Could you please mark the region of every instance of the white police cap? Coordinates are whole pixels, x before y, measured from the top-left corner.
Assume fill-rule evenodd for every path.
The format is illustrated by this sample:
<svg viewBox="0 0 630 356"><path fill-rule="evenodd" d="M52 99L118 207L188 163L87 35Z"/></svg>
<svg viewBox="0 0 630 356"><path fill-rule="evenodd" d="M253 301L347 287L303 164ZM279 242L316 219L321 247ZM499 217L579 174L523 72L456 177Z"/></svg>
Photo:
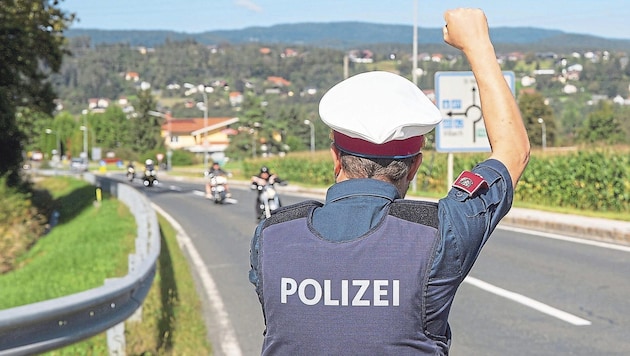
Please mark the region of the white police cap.
<svg viewBox="0 0 630 356"><path fill-rule="evenodd" d="M398 75L383 71L374 71L355 75L333 86L322 98L319 105L319 113L323 122L333 130L333 137L338 148L352 154L368 157L410 157L420 152L424 141L424 135L434 129L442 119L440 111L426 95L412 82Z"/></svg>

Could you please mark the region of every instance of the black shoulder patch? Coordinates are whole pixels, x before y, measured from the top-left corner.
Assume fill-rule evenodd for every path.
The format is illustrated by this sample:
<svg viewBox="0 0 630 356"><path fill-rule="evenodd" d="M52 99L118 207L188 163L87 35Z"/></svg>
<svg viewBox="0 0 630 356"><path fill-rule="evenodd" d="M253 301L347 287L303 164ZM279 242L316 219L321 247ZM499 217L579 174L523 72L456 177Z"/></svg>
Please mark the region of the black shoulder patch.
<svg viewBox="0 0 630 356"><path fill-rule="evenodd" d="M271 225L288 221L300 218L306 217L308 213L311 209L315 207L319 207L323 206L323 203L313 200L307 200L299 203L283 207L277 210L273 211L271 216L265 220L263 228L265 228Z"/></svg>
<svg viewBox="0 0 630 356"><path fill-rule="evenodd" d="M434 202L422 201L407 200L399 199L401 200L396 200L390 205L389 214L390 215L409 221L432 227L438 230L438 203Z"/></svg>

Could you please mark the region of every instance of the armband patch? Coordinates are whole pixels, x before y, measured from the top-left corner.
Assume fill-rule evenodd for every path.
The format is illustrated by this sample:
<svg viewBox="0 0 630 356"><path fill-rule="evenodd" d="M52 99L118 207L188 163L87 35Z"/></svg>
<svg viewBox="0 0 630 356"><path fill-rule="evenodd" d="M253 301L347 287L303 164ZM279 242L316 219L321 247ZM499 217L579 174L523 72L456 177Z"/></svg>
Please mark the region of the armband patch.
<svg viewBox="0 0 630 356"><path fill-rule="evenodd" d="M463 171L458 177L452 185L454 187L464 191L470 196L471 196L481 188L487 188L488 184L485 179L481 176L477 174L470 171Z"/></svg>

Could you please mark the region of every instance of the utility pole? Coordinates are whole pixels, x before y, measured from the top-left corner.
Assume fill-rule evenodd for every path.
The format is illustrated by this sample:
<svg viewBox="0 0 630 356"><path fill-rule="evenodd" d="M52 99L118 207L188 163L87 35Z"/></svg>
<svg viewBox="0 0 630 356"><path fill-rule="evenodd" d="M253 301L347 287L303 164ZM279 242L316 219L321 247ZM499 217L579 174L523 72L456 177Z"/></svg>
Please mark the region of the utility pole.
<svg viewBox="0 0 630 356"><path fill-rule="evenodd" d="M207 133L208 121L208 93L215 91L211 86L207 86L203 84L195 85L188 83L184 83L184 87L187 88L185 95L187 96L194 93L201 93L203 96L203 108L204 116L203 139L202 143L204 152L204 167L208 167L208 144L207 139L208 131Z"/></svg>
<svg viewBox="0 0 630 356"><path fill-rule="evenodd" d="M87 165L88 161L88 149L87 136L88 132L87 119L88 110L83 110L82 113L83 117L84 125L80 126L80 130L83 131L83 150L80 156L84 161Z"/></svg>
<svg viewBox="0 0 630 356"><path fill-rule="evenodd" d="M547 144L546 143L546 126L543 118L538 118L538 123L540 123L542 128L542 150L545 151L546 149Z"/></svg>

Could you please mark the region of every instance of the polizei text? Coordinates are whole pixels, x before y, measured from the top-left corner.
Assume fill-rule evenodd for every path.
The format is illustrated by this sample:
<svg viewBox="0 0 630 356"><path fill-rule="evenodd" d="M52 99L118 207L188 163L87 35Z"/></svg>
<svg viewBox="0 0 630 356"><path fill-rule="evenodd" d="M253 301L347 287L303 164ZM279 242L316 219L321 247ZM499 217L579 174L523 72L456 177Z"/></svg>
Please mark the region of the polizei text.
<svg viewBox="0 0 630 356"><path fill-rule="evenodd" d="M369 280L365 279L357 280L342 280L333 282L332 280L323 280L323 284L314 279L305 279L299 282L292 278L281 277L280 293L281 303L286 304L293 298L306 305L315 305L322 303L326 306L399 306L400 301L399 288L399 280Z"/></svg>

